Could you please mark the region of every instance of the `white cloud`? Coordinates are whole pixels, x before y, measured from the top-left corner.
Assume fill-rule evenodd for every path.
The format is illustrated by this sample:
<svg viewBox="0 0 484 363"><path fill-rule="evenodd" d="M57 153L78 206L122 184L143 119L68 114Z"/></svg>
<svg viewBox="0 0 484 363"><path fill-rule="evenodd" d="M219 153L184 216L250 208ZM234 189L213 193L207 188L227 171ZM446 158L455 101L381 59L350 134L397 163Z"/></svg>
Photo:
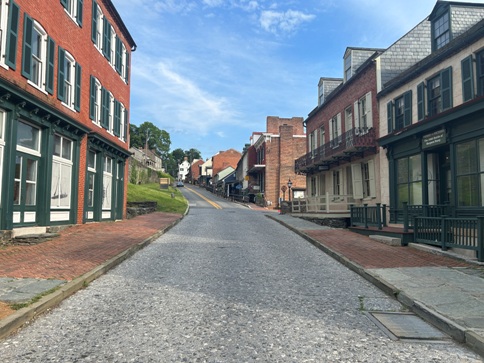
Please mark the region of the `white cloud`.
<svg viewBox="0 0 484 363"><path fill-rule="evenodd" d="M139 99L137 114L142 114L145 119L149 119L163 129L180 133L191 133L196 132L203 135L235 118L236 116L227 99L211 94L200 87L196 82L177 72L169 62L163 61L154 62L150 59L145 58L133 70L135 76L140 85L132 89L134 98ZM135 119L135 123L145 121Z"/></svg>
<svg viewBox="0 0 484 363"><path fill-rule="evenodd" d="M153 3L151 9L156 12L163 13L163 12L170 13L178 13L189 12L195 8L196 4L189 0L158 0Z"/></svg>
<svg viewBox="0 0 484 363"><path fill-rule="evenodd" d="M220 6L224 4L224 0L203 0L203 4L204 4L210 7L215 7Z"/></svg>
<svg viewBox="0 0 484 363"><path fill-rule="evenodd" d="M266 10L261 12L260 19L259 17L260 26L265 30L272 33L277 34L281 32L286 33L291 33L295 31L299 26L305 22L309 22L315 18L315 16L310 14L305 14L299 11L295 10L289 10L285 12L281 12L272 10Z"/></svg>

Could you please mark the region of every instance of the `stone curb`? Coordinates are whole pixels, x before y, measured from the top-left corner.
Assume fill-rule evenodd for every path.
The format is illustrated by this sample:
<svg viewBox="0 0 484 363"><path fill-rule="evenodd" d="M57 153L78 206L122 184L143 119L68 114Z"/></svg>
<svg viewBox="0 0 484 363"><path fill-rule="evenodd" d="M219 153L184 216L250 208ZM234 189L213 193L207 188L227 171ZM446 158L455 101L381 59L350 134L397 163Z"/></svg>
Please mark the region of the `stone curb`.
<svg viewBox="0 0 484 363"><path fill-rule="evenodd" d="M379 277L366 270L361 266L349 260L349 259L324 245L301 231L288 225L282 221L269 215L265 216L279 223L294 232L308 241L316 247L361 276L373 284L388 295L393 297L420 317L429 323L438 328L458 342L463 343L484 358L484 338L471 330L469 330L454 322L418 301L413 299L403 292L398 290L391 284Z"/></svg>
<svg viewBox="0 0 484 363"><path fill-rule="evenodd" d="M10 335L39 315L51 309L56 306L65 299L85 287L94 280L130 257L140 250L148 245L179 223L190 211L188 206L183 215L177 220L171 223L143 241L129 248L95 268L81 276L63 285L56 291L43 297L37 302L19 310L13 314L5 318L0 320L0 340Z"/></svg>

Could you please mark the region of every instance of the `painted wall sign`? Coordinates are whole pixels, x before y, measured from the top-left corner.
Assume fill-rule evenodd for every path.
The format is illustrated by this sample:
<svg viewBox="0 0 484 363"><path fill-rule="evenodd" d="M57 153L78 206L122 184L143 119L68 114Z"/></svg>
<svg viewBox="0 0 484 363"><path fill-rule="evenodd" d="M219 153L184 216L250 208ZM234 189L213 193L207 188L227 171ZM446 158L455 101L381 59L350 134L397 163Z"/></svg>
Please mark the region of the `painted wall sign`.
<svg viewBox="0 0 484 363"><path fill-rule="evenodd" d="M433 133L426 135L425 134L422 138L422 148L425 149L445 144L446 142L446 134L445 130L440 130Z"/></svg>

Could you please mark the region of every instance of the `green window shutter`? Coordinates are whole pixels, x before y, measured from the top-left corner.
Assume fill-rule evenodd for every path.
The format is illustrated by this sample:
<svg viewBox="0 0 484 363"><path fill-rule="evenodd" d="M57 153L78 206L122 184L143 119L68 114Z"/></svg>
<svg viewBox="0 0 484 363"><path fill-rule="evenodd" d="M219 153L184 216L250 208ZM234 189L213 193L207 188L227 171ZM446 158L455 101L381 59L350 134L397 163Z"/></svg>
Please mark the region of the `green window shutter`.
<svg viewBox="0 0 484 363"><path fill-rule="evenodd" d="M393 101L389 101L387 104L387 118L388 132L389 134L393 132L393 125L394 121L393 112Z"/></svg>
<svg viewBox="0 0 484 363"><path fill-rule="evenodd" d="M93 1L92 4L92 16L91 33L91 37L92 41L95 45L96 42L97 32L98 23L97 25L97 10L98 10L96 1Z"/></svg>
<svg viewBox="0 0 484 363"><path fill-rule="evenodd" d="M106 18L103 18L103 44L102 49L103 55L109 60L107 61L111 61L111 26L109 22Z"/></svg>
<svg viewBox="0 0 484 363"><path fill-rule="evenodd" d="M127 85L129 83L129 79L130 63L130 54L127 50L126 53L126 61L125 65L126 69L125 76L125 81Z"/></svg>
<svg viewBox="0 0 484 363"><path fill-rule="evenodd" d="M68 5L68 0L60 0L60 2L65 9L67 9Z"/></svg>
<svg viewBox="0 0 484 363"><path fill-rule="evenodd" d="M469 101L474 98L474 89L473 70L473 66L472 55L461 61L462 83L463 102Z"/></svg>
<svg viewBox="0 0 484 363"><path fill-rule="evenodd" d="M11 0L9 5L8 28L7 38L6 53L6 64L10 67L15 70L16 68L16 56L17 50L18 30L20 11L19 6L12 0Z"/></svg>
<svg viewBox="0 0 484 363"><path fill-rule="evenodd" d="M452 108L452 67L449 67L441 72L441 85L442 89L441 93L442 101L442 111Z"/></svg>
<svg viewBox="0 0 484 363"><path fill-rule="evenodd" d="M476 77L477 81L477 95L480 96L484 95L484 51L482 51L477 54L476 53L477 63Z"/></svg>
<svg viewBox="0 0 484 363"><path fill-rule="evenodd" d="M64 101L65 99L65 68L64 70L65 64L65 50L60 47L58 49L58 85L57 96L59 100Z"/></svg>
<svg viewBox="0 0 484 363"><path fill-rule="evenodd" d="M77 0L77 9L76 20L80 27L82 27L83 11L83 0Z"/></svg>
<svg viewBox="0 0 484 363"><path fill-rule="evenodd" d="M410 90L404 94L404 125L405 127L411 125L412 121L412 91Z"/></svg>
<svg viewBox="0 0 484 363"><path fill-rule="evenodd" d="M125 108L124 113L124 138L123 136L124 141L127 141L128 139L128 129L129 131L128 122L128 109Z"/></svg>
<svg viewBox="0 0 484 363"><path fill-rule="evenodd" d="M49 37L48 36L47 43L47 56L46 79L46 90L49 94L53 95L54 81L54 75L55 67L54 69L55 53L55 43L53 39Z"/></svg>
<svg viewBox="0 0 484 363"><path fill-rule="evenodd" d="M89 112L89 116L91 120L98 121L96 120L95 119L95 110L96 92L96 85L95 78L92 76L90 76L90 97Z"/></svg>
<svg viewBox="0 0 484 363"><path fill-rule="evenodd" d="M418 121L424 120L425 116L425 85L423 82L417 85L417 101Z"/></svg>
<svg viewBox="0 0 484 363"><path fill-rule="evenodd" d="M79 112L80 111L81 95L82 72L82 67L76 62L75 67L75 88L74 105L74 109Z"/></svg>
<svg viewBox="0 0 484 363"><path fill-rule="evenodd" d="M32 79L32 45L33 25L33 21L31 17L26 13L24 13L24 30L23 39L22 62L22 72L21 70L22 75L28 79Z"/></svg>
<svg viewBox="0 0 484 363"><path fill-rule="evenodd" d="M120 136L121 116L121 106L119 101L115 100L114 101L114 123L113 132L115 136Z"/></svg>
<svg viewBox="0 0 484 363"><path fill-rule="evenodd" d="M102 86L101 93L101 108L102 106L101 115L101 126L106 129L110 128L109 127L109 92L103 87Z"/></svg>
<svg viewBox="0 0 484 363"><path fill-rule="evenodd" d="M115 51L115 69L119 75L120 73L121 75L122 59L122 43L119 37L116 36Z"/></svg>

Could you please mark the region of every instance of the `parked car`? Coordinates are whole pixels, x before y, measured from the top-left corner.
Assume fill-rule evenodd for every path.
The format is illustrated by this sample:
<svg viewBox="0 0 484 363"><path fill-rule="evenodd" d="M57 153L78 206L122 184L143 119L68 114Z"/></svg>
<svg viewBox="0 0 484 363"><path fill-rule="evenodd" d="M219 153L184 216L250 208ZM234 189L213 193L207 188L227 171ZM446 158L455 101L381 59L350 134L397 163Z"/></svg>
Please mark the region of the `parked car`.
<svg viewBox="0 0 484 363"><path fill-rule="evenodd" d="M184 187L184 183L180 181L179 180L176 184L177 187Z"/></svg>

